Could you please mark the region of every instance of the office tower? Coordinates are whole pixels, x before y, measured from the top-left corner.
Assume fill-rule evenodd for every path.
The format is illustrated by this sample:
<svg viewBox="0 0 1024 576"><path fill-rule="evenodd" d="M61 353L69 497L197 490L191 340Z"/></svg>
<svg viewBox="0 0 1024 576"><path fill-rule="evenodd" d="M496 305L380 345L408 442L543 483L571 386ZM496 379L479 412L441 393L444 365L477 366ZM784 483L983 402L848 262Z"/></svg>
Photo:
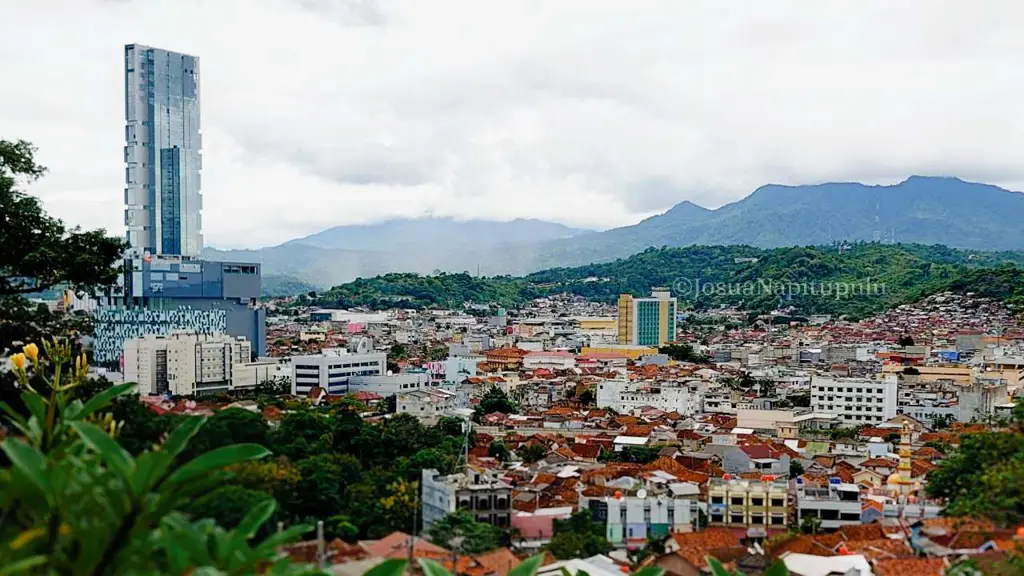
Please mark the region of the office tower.
<svg viewBox="0 0 1024 576"><path fill-rule="evenodd" d="M202 249L200 176L201 158L198 58L134 44L125 46L125 158L126 165L125 220L130 248L125 257L122 290L116 298L95 310L94 361L104 365L123 364L126 341L184 331L204 335L224 334L250 342L247 352L259 357L265 353L265 309L257 304L262 290L261 269L258 263L205 261L200 258Z"/></svg>
<svg viewBox="0 0 1024 576"><path fill-rule="evenodd" d="M618 303L618 344L646 346L661 346L668 342L675 340L677 301L671 297L668 289L654 287L650 298L636 298L628 294L621 294Z"/></svg>
<svg viewBox="0 0 1024 576"><path fill-rule="evenodd" d="M202 249L201 218L201 148L199 86L199 61L196 57L135 44L125 45L125 139L124 160L126 164L125 201L125 221L128 242L134 255L174 255L198 257Z"/></svg>

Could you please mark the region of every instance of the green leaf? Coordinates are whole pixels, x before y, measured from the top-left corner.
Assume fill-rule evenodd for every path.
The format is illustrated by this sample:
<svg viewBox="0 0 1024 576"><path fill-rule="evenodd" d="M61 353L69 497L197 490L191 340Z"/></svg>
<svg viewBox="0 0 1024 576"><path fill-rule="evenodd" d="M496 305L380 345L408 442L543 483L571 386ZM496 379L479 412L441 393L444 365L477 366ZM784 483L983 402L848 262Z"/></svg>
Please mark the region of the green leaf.
<svg viewBox="0 0 1024 576"><path fill-rule="evenodd" d="M251 539L259 529L263 525L269 520L277 508L277 504L273 497L258 504L246 514L234 531L236 537L240 536L246 540Z"/></svg>
<svg viewBox="0 0 1024 576"><path fill-rule="evenodd" d="M114 440L105 432L93 424L79 421L70 423L71 427L79 433L85 444L97 453L101 458L105 462L125 480L129 480L134 472L134 462L129 454Z"/></svg>
<svg viewBox="0 0 1024 576"><path fill-rule="evenodd" d="M205 416L191 416L185 418L169 435L161 450L170 454L174 457L178 456L186 447L188 443L204 424L207 420Z"/></svg>
<svg viewBox="0 0 1024 576"><path fill-rule="evenodd" d="M507 576L531 576L535 575L543 561L543 554L538 554L527 559L509 572Z"/></svg>
<svg viewBox="0 0 1024 576"><path fill-rule="evenodd" d="M233 464L265 457L271 454L265 447L255 444L236 444L215 449L197 457L182 466L168 478L168 483L177 484L220 469Z"/></svg>
<svg viewBox="0 0 1024 576"><path fill-rule="evenodd" d="M39 394L27 391L21 393L20 397L32 415L42 423L46 417L46 407L42 398Z"/></svg>
<svg viewBox="0 0 1024 576"><path fill-rule="evenodd" d="M33 447L23 442L7 438L0 446L10 460L13 467L23 475L38 492L48 497L48 483L45 473L46 464L45 457Z"/></svg>
<svg viewBox="0 0 1024 576"><path fill-rule="evenodd" d="M662 568L652 566L648 566L634 573L634 576L663 576L665 572Z"/></svg>
<svg viewBox="0 0 1024 576"><path fill-rule="evenodd" d="M161 478L168 467L173 461L173 457L161 451L155 452L143 452L136 460L136 470L131 480L132 487L134 494L144 494L150 491L158 480Z"/></svg>
<svg viewBox="0 0 1024 576"><path fill-rule="evenodd" d="M713 576L732 576L728 570L717 560L711 556L707 556L706 561L710 569Z"/></svg>
<svg viewBox="0 0 1024 576"><path fill-rule="evenodd" d="M128 383L112 386L90 398L85 404L77 416L82 419L86 418L95 412L105 407L111 403L114 398L129 392L136 386L132 383Z"/></svg>
<svg viewBox="0 0 1024 576"><path fill-rule="evenodd" d="M408 564L407 560L394 558L386 560L378 564L364 574L363 576L402 576Z"/></svg>
<svg viewBox="0 0 1024 576"><path fill-rule="evenodd" d="M418 561L425 576L453 576L450 572L439 563L431 559L421 558Z"/></svg>
<svg viewBox="0 0 1024 576"><path fill-rule="evenodd" d="M45 564L48 560L47 556L42 555L38 555L19 560L4 566L0 569L0 576L7 576L26 572L31 568Z"/></svg>
<svg viewBox="0 0 1024 576"><path fill-rule="evenodd" d="M770 565L768 569L764 572L764 576L789 576L790 573L784 562L781 560L777 560L772 564Z"/></svg>

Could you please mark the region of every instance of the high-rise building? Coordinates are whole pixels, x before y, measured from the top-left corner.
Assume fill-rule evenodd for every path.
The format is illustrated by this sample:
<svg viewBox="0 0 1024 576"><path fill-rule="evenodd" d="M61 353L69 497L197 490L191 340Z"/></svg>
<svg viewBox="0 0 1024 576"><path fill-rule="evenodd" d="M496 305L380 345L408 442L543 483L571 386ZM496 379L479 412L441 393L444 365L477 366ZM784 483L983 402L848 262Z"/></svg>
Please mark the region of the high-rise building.
<svg viewBox="0 0 1024 576"><path fill-rule="evenodd" d="M676 322L677 300L671 297L669 290L664 288L653 288L651 298L637 298L627 294L621 294L618 303L618 343L626 345L651 346L661 346L676 339Z"/></svg>
<svg viewBox="0 0 1024 576"><path fill-rule="evenodd" d="M199 80L199 58L192 56L130 43L125 48L125 220L127 240L134 254L176 255L199 257L203 247L201 219L201 150Z"/></svg>
<svg viewBox="0 0 1024 576"><path fill-rule="evenodd" d="M265 310L257 303L262 289L260 264L254 263L205 261L200 258L203 246L201 212L201 147L198 57L136 44L125 45L125 222L129 249L125 257L122 291L95 310L94 360L107 366L125 362L125 343L129 340L186 331L202 335L224 334L249 341L246 351L258 357L265 354Z"/></svg>

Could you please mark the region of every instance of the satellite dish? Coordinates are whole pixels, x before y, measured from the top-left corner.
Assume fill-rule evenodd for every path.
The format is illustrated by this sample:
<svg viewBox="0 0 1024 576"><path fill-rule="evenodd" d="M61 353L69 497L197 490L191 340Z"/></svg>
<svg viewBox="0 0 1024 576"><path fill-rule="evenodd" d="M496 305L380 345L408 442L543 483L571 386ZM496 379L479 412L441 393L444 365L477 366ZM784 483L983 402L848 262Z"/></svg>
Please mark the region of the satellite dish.
<svg viewBox="0 0 1024 576"><path fill-rule="evenodd" d="M644 489L640 489L637 493L637 497L641 499L647 498L646 497L648 492Z"/></svg>

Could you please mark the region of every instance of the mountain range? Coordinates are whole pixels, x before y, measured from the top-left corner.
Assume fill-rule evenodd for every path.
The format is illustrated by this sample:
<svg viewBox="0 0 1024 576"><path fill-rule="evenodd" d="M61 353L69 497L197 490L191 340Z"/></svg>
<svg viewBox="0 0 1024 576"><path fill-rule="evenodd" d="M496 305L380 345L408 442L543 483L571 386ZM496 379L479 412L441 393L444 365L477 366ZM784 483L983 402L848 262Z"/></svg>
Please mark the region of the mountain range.
<svg viewBox="0 0 1024 576"><path fill-rule="evenodd" d="M742 200L711 210L686 201L633 225L596 233L538 220L514 220L510 222L469 221L435 218L390 221L370 225L340 226L277 246L256 250L226 251L206 250L208 259L261 261L265 275L287 275L316 286L327 287L351 280L390 272L479 271L485 275L522 274L544 269L617 260L653 246L722 245L747 245L763 248L828 244L847 241L868 241L933 244L976 250L1023 250L1024 194L986 184L967 182L956 178L913 176L894 186L872 186L855 183L830 183L800 186L764 185Z"/></svg>

